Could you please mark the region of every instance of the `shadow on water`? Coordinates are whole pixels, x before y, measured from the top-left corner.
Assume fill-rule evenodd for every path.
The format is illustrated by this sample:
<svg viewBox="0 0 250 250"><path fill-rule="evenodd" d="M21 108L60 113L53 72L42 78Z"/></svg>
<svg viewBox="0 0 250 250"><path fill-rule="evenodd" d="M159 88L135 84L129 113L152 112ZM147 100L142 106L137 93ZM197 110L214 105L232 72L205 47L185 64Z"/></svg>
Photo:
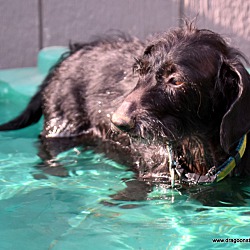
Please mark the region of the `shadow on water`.
<svg viewBox="0 0 250 250"><path fill-rule="evenodd" d="M97 169L102 164L100 163L111 164L109 171L112 171L113 163L120 167L120 171L131 172L131 176L128 178L122 178L117 182L122 181L124 188L119 190L110 195L110 200L102 201L102 204L109 206L115 206L120 204L119 201L132 202L122 208L133 208L141 204L142 206L144 201L155 200L173 200L179 196L184 200L198 202L200 205L214 207L226 207L249 206L250 192L250 177L239 177L227 178L221 182L207 185L200 185L189 187L183 185L180 189L171 189L166 183L152 183L143 181L136 179L136 174L126 167L118 164L100 154L80 148L75 148L58 155L60 156L54 161L55 166L54 168L48 167L42 163L36 167L40 169L46 174L64 177L72 176L80 170L85 171L85 166L81 162L86 160L86 154L91 160L91 164L97 164ZM96 158L99 158L99 162L94 163Z"/></svg>
<svg viewBox="0 0 250 250"><path fill-rule="evenodd" d="M202 186L191 188L188 190L186 190L187 193L191 198L196 200L206 206L221 207L247 206L249 206L250 192L250 178L232 177L234 178L228 178L218 183L206 186Z"/></svg>

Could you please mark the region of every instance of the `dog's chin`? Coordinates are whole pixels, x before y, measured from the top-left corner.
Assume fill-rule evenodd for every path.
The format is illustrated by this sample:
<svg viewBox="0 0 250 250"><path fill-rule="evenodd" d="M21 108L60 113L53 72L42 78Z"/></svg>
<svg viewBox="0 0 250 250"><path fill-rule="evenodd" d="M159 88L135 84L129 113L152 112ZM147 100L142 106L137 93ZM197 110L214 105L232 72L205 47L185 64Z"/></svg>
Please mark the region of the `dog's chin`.
<svg viewBox="0 0 250 250"><path fill-rule="evenodd" d="M193 139L197 149L199 149L199 152L195 152L194 156L190 155L194 152L189 152L187 156L182 147L185 147L185 140L179 135L181 137L173 137L173 133L169 134L154 134L154 131L150 131L142 130L138 127L128 132L124 132L115 126L113 124L111 127L112 132L118 135L118 137L122 135L126 135L129 139L132 147L144 149L141 151L145 152L144 159L146 159L148 167L143 171L139 171L139 179L152 183L165 184L170 185L172 178L170 173L169 164L169 159L172 159L173 162L179 162L182 166L177 170L186 174L191 174L195 173L199 174L207 174L207 169L203 162L204 160L202 144L197 145L198 142L194 139ZM180 173L175 172L176 184L180 183L184 180L182 175L180 178ZM197 166L192 164L192 159L198 162ZM192 142L187 142L187 146ZM142 170L142 165L138 167ZM201 155L199 156L195 156L199 154L200 151ZM196 157L198 158L191 158Z"/></svg>
<svg viewBox="0 0 250 250"><path fill-rule="evenodd" d="M165 146L169 143L167 142L173 140L169 138L167 137L169 136L163 134L159 135L153 131L151 130L146 130L146 129L139 126L139 125L129 131L125 131L121 130L113 124L111 122L111 129L112 133L117 134L126 134L131 140L133 142L150 145L160 145Z"/></svg>

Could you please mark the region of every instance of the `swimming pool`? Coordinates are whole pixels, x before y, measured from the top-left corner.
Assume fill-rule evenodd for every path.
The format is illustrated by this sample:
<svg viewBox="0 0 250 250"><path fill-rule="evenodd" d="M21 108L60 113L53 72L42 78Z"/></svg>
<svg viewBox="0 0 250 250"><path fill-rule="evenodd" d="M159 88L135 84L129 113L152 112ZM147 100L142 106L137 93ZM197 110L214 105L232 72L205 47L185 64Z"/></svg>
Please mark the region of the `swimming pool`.
<svg viewBox="0 0 250 250"><path fill-rule="evenodd" d="M71 176L64 178L50 175L40 169L40 160L37 154L37 137L42 127L42 122L20 131L4 132L0 134L0 249L13 250L32 250L36 249L71 250L86 249L90 250L139 249L143 250L188 249L247 249L250 245L250 217L250 178L237 178L219 183L213 186L206 186L188 191L167 189L164 185L157 185L145 201L114 201L110 196L125 188L125 180L133 180L134 174L125 167L91 151L85 151L80 148L70 150L59 155L58 160L64 163ZM16 69L0 71L0 123L7 121L21 111L38 85L44 77L47 71L39 68ZM223 242L212 242L217 239L225 240Z"/></svg>

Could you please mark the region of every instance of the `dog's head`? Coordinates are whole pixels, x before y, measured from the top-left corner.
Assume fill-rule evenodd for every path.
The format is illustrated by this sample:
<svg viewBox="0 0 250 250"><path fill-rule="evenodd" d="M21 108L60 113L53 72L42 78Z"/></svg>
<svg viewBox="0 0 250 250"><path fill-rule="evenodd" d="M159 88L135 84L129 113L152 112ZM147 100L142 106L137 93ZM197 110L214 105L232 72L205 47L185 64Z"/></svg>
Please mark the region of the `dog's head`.
<svg viewBox="0 0 250 250"><path fill-rule="evenodd" d="M174 143L183 141L186 137L202 137L209 138L216 136L224 151L228 153L233 145L250 129L250 109L248 105L250 101L250 78L241 61L244 57L239 51L229 46L221 36L209 30L199 30L188 24L185 28L174 30L156 37L149 43L141 57L136 59L134 70L138 75L138 82L136 86L113 115L111 120L113 128L129 133L133 137L145 138L150 141Z"/></svg>

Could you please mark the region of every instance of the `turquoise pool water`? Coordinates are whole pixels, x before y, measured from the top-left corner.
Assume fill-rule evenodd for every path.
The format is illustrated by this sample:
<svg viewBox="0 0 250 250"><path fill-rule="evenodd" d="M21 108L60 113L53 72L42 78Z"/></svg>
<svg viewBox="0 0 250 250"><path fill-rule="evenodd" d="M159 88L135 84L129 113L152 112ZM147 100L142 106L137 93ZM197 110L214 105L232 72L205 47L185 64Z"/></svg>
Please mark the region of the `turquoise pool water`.
<svg viewBox="0 0 250 250"><path fill-rule="evenodd" d="M240 178L222 182L215 186L194 189L189 192L181 190L171 190L162 185L157 185L149 195L147 200L135 202L111 200L110 196L125 188L124 179L134 179L134 174L123 166L90 151L82 151L78 148L59 155L58 160L64 163L71 176L64 178L48 175L37 167L41 161L37 155L37 137L42 127L42 122L33 126L19 131L0 133L0 250L43 250L47 249L56 250L117 250L129 250L136 249L140 250L193 249L250 249L250 243L237 241L250 241L250 178ZM35 86L43 79L44 75L38 74L36 69L25 69L0 72L0 122L10 119L24 107L30 96L35 90ZM14 78L19 79L23 85L15 84ZM216 239L220 239L226 242L212 242Z"/></svg>

